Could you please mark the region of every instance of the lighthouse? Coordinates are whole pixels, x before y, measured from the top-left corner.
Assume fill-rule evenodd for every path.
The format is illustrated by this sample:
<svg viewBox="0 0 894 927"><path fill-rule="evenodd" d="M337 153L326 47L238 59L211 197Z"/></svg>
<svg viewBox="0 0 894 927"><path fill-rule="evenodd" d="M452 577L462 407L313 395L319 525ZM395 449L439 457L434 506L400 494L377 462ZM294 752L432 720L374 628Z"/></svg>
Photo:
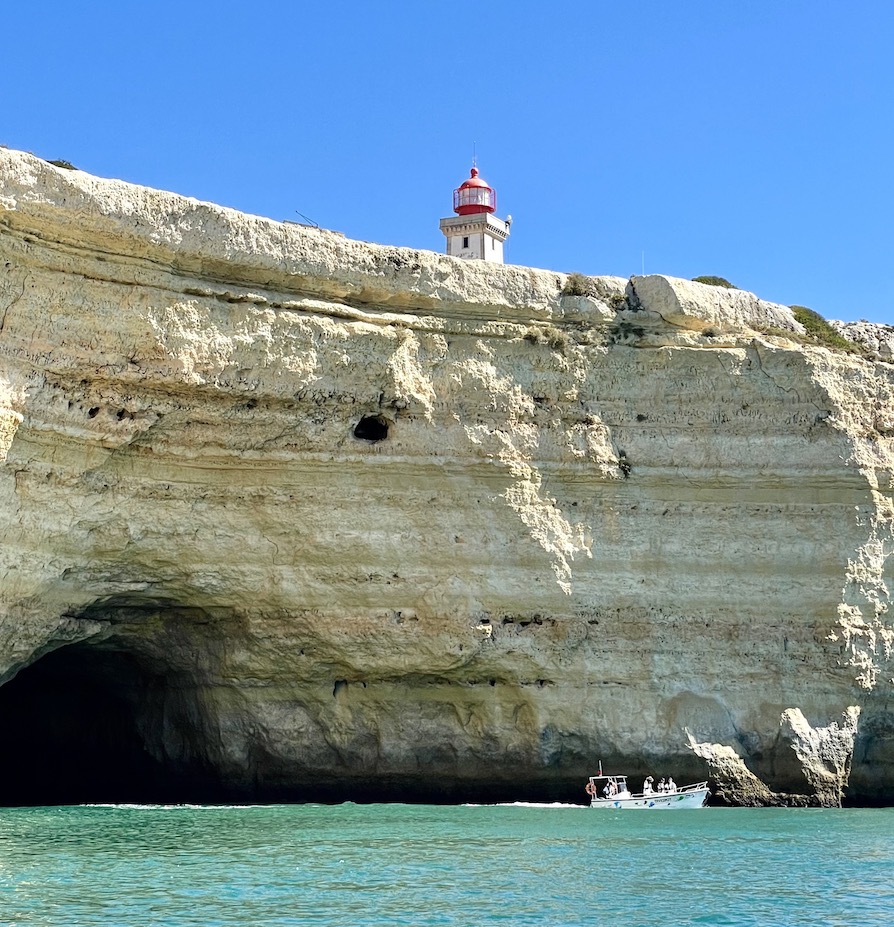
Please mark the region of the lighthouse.
<svg viewBox="0 0 894 927"><path fill-rule="evenodd" d="M451 256L503 263L503 245L509 235L511 216L504 221L496 217L496 193L479 174L477 167L473 166L469 177L453 192L453 210L458 215L440 219L440 228L446 238L446 253Z"/></svg>

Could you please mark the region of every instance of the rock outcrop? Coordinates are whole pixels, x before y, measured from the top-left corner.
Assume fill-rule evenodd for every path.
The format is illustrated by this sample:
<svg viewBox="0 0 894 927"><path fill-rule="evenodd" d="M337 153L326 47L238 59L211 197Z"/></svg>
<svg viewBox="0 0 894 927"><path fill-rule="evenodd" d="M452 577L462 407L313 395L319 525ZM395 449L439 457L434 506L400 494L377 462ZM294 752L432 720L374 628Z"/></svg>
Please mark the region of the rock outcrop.
<svg viewBox="0 0 894 927"><path fill-rule="evenodd" d="M584 798L582 784L597 762L620 773L710 777L727 802L887 802L894 784L891 582L894 367L787 339L802 334L790 311L745 294L662 277L590 278L590 296L563 295L564 274L367 244L53 166L29 155L1 150L0 169L0 739L15 771L5 801L111 798Z"/></svg>
<svg viewBox="0 0 894 927"><path fill-rule="evenodd" d="M871 358L888 362L894 361L894 326L872 323L864 321L850 322L833 321L829 322L837 332L849 340L864 347Z"/></svg>

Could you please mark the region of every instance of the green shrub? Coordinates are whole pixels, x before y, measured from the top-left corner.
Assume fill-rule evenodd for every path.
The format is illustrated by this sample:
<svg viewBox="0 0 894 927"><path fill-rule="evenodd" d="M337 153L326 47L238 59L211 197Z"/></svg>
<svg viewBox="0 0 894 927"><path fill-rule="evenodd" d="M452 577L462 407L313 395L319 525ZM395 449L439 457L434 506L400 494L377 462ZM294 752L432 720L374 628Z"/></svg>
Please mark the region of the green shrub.
<svg viewBox="0 0 894 927"><path fill-rule="evenodd" d="M692 278L693 282L697 282L708 285L721 287L731 289L739 289L723 277L715 276L709 276L711 275Z"/></svg>
<svg viewBox="0 0 894 927"><path fill-rule="evenodd" d="M803 336L798 332L777 326L759 324L755 323L753 326L755 330L769 336L782 338L802 344L811 341L805 336Z"/></svg>
<svg viewBox="0 0 894 927"><path fill-rule="evenodd" d="M64 160L58 159L60 160L50 160L48 161L51 165L69 170L78 170L70 161Z"/></svg>
<svg viewBox="0 0 894 927"><path fill-rule="evenodd" d="M544 333L547 343L550 347L563 353L569 346L570 341L567 334L554 326L548 326Z"/></svg>
<svg viewBox="0 0 894 927"><path fill-rule="evenodd" d="M553 349L565 353L571 344L571 340L565 332L553 326L547 326L542 328L538 327L531 327L524 333L523 338L531 344L540 345L546 344Z"/></svg>
<svg viewBox="0 0 894 927"><path fill-rule="evenodd" d="M573 296L586 296L593 295L593 288L590 279L585 275L578 273L569 274L561 291L562 295Z"/></svg>
<svg viewBox="0 0 894 927"><path fill-rule="evenodd" d="M861 345L855 344L841 335L818 313L804 306L792 305L791 308L795 318L804 328L806 336L812 342L827 347L855 354L866 354L866 349Z"/></svg>
<svg viewBox="0 0 894 927"><path fill-rule="evenodd" d="M609 303L611 307L617 311L628 309L629 305L626 295L619 293L613 293L609 298Z"/></svg>

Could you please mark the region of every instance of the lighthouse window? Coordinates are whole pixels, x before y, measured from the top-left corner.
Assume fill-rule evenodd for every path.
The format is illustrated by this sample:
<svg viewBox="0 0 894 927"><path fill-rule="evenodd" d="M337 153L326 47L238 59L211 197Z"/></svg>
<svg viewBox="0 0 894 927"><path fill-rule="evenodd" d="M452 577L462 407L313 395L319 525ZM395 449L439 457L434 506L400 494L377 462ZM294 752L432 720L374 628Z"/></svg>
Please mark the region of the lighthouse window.
<svg viewBox="0 0 894 927"><path fill-rule="evenodd" d="M469 238L470 237L466 236L462 238L462 248L464 249L468 249L469 247Z"/></svg>
<svg viewBox="0 0 894 927"><path fill-rule="evenodd" d="M493 190L489 188L475 187L467 188L463 187L458 189L454 192L454 209L458 206L483 206L489 210L495 209L495 198Z"/></svg>

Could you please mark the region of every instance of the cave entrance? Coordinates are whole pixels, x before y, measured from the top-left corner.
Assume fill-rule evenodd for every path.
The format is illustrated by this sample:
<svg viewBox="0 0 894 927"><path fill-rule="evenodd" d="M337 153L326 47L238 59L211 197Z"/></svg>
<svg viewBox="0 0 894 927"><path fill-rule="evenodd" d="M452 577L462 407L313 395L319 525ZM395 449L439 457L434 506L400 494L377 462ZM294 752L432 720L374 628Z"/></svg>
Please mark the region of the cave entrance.
<svg viewBox="0 0 894 927"><path fill-rule="evenodd" d="M365 415L358 422L353 430L353 435L358 439L365 440L371 443L376 443L384 440L388 437L389 425L387 419L380 415Z"/></svg>
<svg viewBox="0 0 894 927"><path fill-rule="evenodd" d="M37 660L0 688L0 747L3 759L0 793L1 806L116 802L157 802L214 800L206 778L182 760L169 761L165 745L171 729L180 727L170 713L182 714L183 696L171 698L171 677L150 670L147 663L126 650L110 649L105 645L76 644L61 648Z"/></svg>

